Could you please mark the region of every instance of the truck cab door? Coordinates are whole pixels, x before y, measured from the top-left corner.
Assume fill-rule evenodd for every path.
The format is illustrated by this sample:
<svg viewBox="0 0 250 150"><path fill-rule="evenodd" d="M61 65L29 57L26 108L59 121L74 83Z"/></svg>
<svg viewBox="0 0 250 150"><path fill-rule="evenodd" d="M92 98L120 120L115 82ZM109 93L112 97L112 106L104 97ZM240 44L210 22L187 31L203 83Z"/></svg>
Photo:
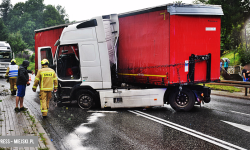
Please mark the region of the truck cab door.
<svg viewBox="0 0 250 150"><path fill-rule="evenodd" d="M46 59L49 61L49 67L52 67L53 65L53 59L52 48L48 46L46 47L38 47L38 70L41 69L41 60Z"/></svg>

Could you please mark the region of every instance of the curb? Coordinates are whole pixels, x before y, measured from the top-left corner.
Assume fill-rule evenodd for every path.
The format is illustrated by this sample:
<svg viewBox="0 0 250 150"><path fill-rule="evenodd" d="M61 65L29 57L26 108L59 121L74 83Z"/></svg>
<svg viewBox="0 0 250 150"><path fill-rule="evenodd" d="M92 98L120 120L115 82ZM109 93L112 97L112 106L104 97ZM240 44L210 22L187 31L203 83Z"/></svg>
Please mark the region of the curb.
<svg viewBox="0 0 250 150"><path fill-rule="evenodd" d="M46 144L47 142L46 146L50 149L48 150L57 150L54 146L46 132L42 126L32 112L30 110L30 114L31 112L34 117L36 123L36 127L39 133L44 133L43 137L46 139Z"/></svg>
<svg viewBox="0 0 250 150"><path fill-rule="evenodd" d="M250 97L239 96L235 96L223 94L219 94L211 93L211 95L223 96L227 97L236 98L248 100L250 100Z"/></svg>

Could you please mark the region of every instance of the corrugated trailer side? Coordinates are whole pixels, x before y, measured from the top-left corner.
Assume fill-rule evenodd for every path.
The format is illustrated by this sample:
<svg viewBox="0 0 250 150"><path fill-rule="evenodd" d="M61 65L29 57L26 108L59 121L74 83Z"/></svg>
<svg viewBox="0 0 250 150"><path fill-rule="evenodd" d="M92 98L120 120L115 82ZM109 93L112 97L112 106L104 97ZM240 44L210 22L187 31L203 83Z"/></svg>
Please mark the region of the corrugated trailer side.
<svg viewBox="0 0 250 150"><path fill-rule="evenodd" d="M220 6L204 5L182 5L169 4L165 5L121 14L119 16L120 31L118 47L118 73L119 77L123 82L134 83L139 83L155 85L161 85L166 86L172 84L183 84L190 83L207 82L219 80L220 74L219 70L220 52L220 17L223 13Z"/></svg>
<svg viewBox="0 0 250 150"><path fill-rule="evenodd" d="M198 56L211 54L211 69L207 69L207 60L196 60L195 66L193 69L189 67L182 65L179 66L179 72L177 71L177 67L171 67L170 70L171 74L170 75L170 83L183 83L192 82L187 78L188 73L194 74L194 78L193 82L207 82L207 74L211 74L210 79L212 81L219 80L220 76L220 31L220 27L221 21L220 16L212 16L198 15L194 16L186 15L171 15L170 18L170 64L182 63L186 61L189 61L189 57L193 54Z"/></svg>
<svg viewBox="0 0 250 150"><path fill-rule="evenodd" d="M165 10L160 10L158 11L150 12L129 16L119 18L120 32L119 36L118 53L118 71L121 78L128 81L141 83L160 84L164 83L168 83L168 77L169 67L165 66L159 66L160 65L169 65L169 40L170 42L169 35L170 35L169 28L169 13ZM157 66L157 67L150 68L149 66Z"/></svg>

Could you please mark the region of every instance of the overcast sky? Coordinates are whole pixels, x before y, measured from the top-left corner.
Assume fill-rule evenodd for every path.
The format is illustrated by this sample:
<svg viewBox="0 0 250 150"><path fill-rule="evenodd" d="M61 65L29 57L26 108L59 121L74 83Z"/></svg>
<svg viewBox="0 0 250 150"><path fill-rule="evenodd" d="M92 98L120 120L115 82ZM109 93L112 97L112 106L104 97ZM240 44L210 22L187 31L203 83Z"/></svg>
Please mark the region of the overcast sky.
<svg viewBox="0 0 250 150"><path fill-rule="evenodd" d="M89 19L96 16L106 15L110 14L121 13L136 10L160 5L164 4L173 3L173 1L178 1L176 0L84 0L44 0L44 4L47 5L51 4L55 6L59 4L60 5L64 7L65 7L66 12L69 16L69 20L72 21L79 21ZM15 4L19 2L24 2L28 0L11 0L11 4L14 6ZM182 3L185 3L190 4L195 0L182 0Z"/></svg>

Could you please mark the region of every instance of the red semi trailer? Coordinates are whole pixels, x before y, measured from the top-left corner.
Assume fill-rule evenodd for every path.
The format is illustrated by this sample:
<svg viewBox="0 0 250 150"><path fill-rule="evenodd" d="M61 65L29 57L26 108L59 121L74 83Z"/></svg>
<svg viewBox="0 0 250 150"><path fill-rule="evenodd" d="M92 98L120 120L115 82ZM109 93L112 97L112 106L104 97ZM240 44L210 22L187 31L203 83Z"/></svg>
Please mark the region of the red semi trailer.
<svg viewBox="0 0 250 150"><path fill-rule="evenodd" d="M214 81L218 81L220 77L220 27L221 21L220 17L223 13L220 6L206 5L170 4L154 7L116 15L108 15L99 17L73 24L62 25L35 31L36 71L39 67L40 59L47 58L55 69L57 73L59 81L59 89L55 96L61 101L76 100L81 108L91 108L99 105L103 108L109 107L113 108L128 107L161 106L165 103L169 104L177 111L183 110L188 111L196 104L200 105L202 101L207 103L210 102L210 88L195 84Z"/></svg>
<svg viewBox="0 0 250 150"><path fill-rule="evenodd" d="M131 82L151 84L160 85L164 85L207 82L214 81L218 81L220 77L219 67L220 61L220 26L221 22L220 15L205 14L197 12L195 9L202 9L201 6L196 6L184 6L179 8L186 9L192 9L194 15L186 12L172 15L168 11L165 6L158 7L158 10L150 9L144 12L140 11L127 13L119 15L120 30L118 52L118 65L120 75L124 76L124 80L126 79ZM203 7L205 13L207 8Z"/></svg>

